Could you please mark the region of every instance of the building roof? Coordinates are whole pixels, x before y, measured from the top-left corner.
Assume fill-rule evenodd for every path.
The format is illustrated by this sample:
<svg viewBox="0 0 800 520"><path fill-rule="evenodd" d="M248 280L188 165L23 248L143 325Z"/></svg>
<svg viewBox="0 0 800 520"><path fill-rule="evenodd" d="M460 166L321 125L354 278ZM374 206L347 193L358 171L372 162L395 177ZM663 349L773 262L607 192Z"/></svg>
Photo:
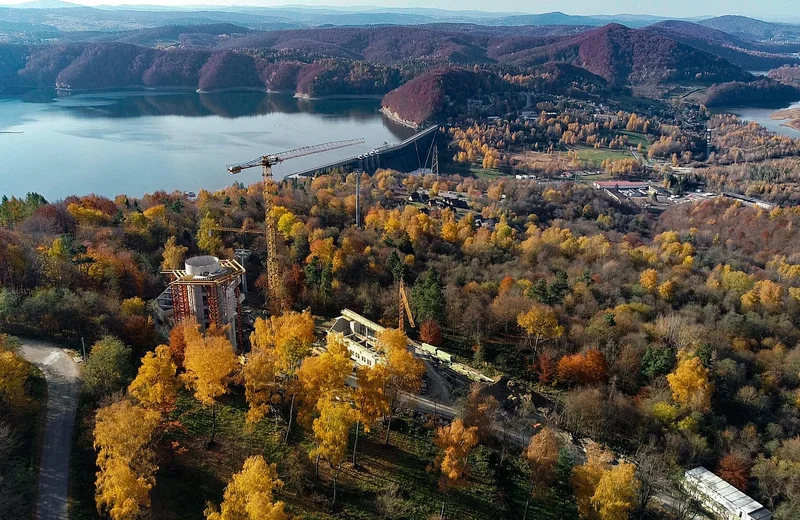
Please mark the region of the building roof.
<svg viewBox="0 0 800 520"><path fill-rule="evenodd" d="M613 181L595 181L594 185L598 188L648 188L649 186L648 182L634 181L617 180Z"/></svg>
<svg viewBox="0 0 800 520"><path fill-rule="evenodd" d="M245 273L245 269L235 260L222 259L218 261L219 270L205 275L189 274L188 269L178 270L162 271L166 274L170 274L173 278L171 284L184 285L209 285L222 284L236 279ZM213 257L195 257L187 260L187 262L197 259L211 258Z"/></svg>
<svg viewBox="0 0 800 520"><path fill-rule="evenodd" d="M351 321L357 322L378 332L383 332L386 328L353 311L348 309L341 310L341 316Z"/></svg>
<svg viewBox="0 0 800 520"><path fill-rule="evenodd" d="M759 520L772 518L772 513L759 503L712 472L701 466L687 471L684 476L696 485L703 492L722 506L735 513L741 511L749 515L749 518Z"/></svg>

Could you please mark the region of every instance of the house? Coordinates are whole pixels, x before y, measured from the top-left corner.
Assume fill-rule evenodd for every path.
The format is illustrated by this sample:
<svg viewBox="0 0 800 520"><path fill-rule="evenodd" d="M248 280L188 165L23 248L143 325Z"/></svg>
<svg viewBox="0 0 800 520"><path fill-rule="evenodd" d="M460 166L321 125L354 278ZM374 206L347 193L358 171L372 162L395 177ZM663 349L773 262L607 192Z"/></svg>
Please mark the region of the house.
<svg viewBox="0 0 800 520"><path fill-rule="evenodd" d="M715 474L703 467L698 467L685 472L683 483L685 489L719 520L772 520L772 513L759 503Z"/></svg>
<svg viewBox="0 0 800 520"><path fill-rule="evenodd" d="M494 230L496 226L499 222L499 218L487 218L480 216L476 216L474 222L477 227L484 227L492 231Z"/></svg>

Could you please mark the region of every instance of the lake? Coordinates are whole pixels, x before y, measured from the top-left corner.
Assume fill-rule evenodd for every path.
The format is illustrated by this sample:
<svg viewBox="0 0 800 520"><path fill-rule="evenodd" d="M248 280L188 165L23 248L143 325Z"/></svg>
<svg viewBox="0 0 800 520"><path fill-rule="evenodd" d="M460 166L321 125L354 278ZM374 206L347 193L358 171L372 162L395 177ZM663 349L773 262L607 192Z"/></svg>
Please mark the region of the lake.
<svg viewBox="0 0 800 520"><path fill-rule="evenodd" d="M226 165L303 146L344 139L365 138L364 144L295 159L275 166L272 171L277 178L368 151L386 142L396 143L414 134L413 130L397 124L379 113L379 99L299 100L288 94L269 94L261 92L231 92L202 94L186 91L127 91L68 93L47 90L28 92L21 96L0 97L0 195L24 196L28 192L38 192L51 201L70 195L94 193L110 197L120 194L138 196L158 190L198 191L202 189L217 190L237 181L247 184L260 180L260 169L246 170L234 177L226 171Z"/></svg>
<svg viewBox="0 0 800 520"><path fill-rule="evenodd" d="M725 107L715 108L712 112L721 113L728 113L735 114L747 121L753 121L763 126L773 132L795 138L800 138L800 131L782 124L787 120L773 120L770 116L775 112L787 108L800 108L800 102L795 102L790 105L786 105L775 108L741 107Z"/></svg>

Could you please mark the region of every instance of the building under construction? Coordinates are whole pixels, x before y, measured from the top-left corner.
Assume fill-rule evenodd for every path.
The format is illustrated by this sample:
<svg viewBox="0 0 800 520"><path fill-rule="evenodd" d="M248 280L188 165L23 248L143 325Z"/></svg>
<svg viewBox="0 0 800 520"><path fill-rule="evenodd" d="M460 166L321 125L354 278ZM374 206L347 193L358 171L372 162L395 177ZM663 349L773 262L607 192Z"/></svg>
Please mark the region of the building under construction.
<svg viewBox="0 0 800 520"><path fill-rule="evenodd" d="M165 271L172 279L166 291L157 299L156 304L164 325L171 326L190 320L199 324L203 331L215 324L217 328L228 327L228 338L240 351L243 345L241 315L241 304L244 298L240 290L240 284L246 270L235 260L224 260L211 256L198 256L186 260L184 270Z"/></svg>

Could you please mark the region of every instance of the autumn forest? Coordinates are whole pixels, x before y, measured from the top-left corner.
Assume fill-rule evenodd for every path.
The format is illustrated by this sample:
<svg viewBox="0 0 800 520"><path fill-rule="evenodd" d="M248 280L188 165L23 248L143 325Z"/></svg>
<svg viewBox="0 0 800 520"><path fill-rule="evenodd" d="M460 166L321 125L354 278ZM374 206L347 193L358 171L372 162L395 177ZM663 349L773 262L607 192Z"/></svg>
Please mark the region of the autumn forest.
<svg viewBox="0 0 800 520"><path fill-rule="evenodd" d="M1 467L13 465L12 478L0 482L0 517L33 506L25 457L31 443L12 425L38 417L37 377L20 358L16 337L40 337L74 347L83 337L87 350L76 428L70 511L74 518L318 518L485 518L492 513L507 518L693 518L696 505L678 484L684 469L703 465L774 510L778 519L800 515L800 214L795 208L766 211L721 198L671 207L659 215L640 211L580 184L545 185L525 180L414 176L383 170L360 179L363 227L354 227L356 174L335 174L280 182L272 215L278 227L282 291L270 308L264 296L266 244L262 235L212 232L215 227L254 228L264 219L261 185L238 185L191 199L182 194L158 192L141 198L84 196L51 203L38 196L4 199L0 208L0 311L3 412L0 428ZM157 329L147 305L167 283L160 270L180 267L185 257L205 253L228 258L238 246L252 251L246 262L252 308L269 310L256 318L243 363L222 331L179 325L166 337ZM403 399L430 386L424 364L406 349L406 336L447 350L460 362L505 383L465 383L452 399L453 414L415 412ZM387 327L377 343L387 362L355 371L345 345L319 334L319 325L348 307ZM406 199L416 189L463 194L470 210L429 208ZM397 284L403 277L418 328L398 331Z"/></svg>

